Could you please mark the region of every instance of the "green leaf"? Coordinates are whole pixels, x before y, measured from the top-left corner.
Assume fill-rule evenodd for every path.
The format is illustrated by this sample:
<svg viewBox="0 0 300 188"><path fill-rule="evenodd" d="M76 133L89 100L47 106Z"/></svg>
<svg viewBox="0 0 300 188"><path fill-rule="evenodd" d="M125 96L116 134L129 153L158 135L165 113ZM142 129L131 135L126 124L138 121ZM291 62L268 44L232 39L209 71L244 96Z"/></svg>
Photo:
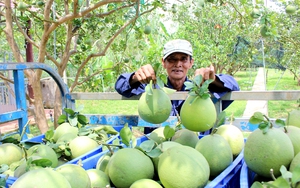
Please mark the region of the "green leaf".
<svg viewBox="0 0 300 188"><path fill-rule="evenodd" d="M120 131L120 136L122 140L123 143L127 146L129 146L131 138L132 138L132 132L128 126L127 122L122 129Z"/></svg>
<svg viewBox="0 0 300 188"><path fill-rule="evenodd" d="M218 127L223 124L224 124L226 117L226 113L227 112L223 111L219 113L217 117L216 127Z"/></svg>
<svg viewBox="0 0 300 188"><path fill-rule="evenodd" d="M280 172L281 172L283 178L287 180L292 178L292 173L288 171L287 170L285 166L283 164L280 168Z"/></svg>
<svg viewBox="0 0 300 188"><path fill-rule="evenodd" d="M78 113L77 118L79 123L83 125L87 125L88 123L88 119L85 115L79 114Z"/></svg>
<svg viewBox="0 0 300 188"><path fill-rule="evenodd" d="M69 122L72 126L77 126L78 122L78 120L76 116L74 117L70 117L68 118Z"/></svg>
<svg viewBox="0 0 300 188"><path fill-rule="evenodd" d="M48 159L42 158L44 159L37 159L32 161L31 164L35 164L37 166L46 167L50 167L52 165L52 161Z"/></svg>
<svg viewBox="0 0 300 188"><path fill-rule="evenodd" d="M137 143L137 140L135 136L133 135L132 134L131 141L132 148L136 147Z"/></svg>
<svg viewBox="0 0 300 188"><path fill-rule="evenodd" d="M264 117L262 113L260 112L256 112L250 117L249 122L252 124L258 124L263 121L264 121Z"/></svg>
<svg viewBox="0 0 300 188"><path fill-rule="evenodd" d="M118 130L117 132L112 126L106 125L105 127L104 125L104 130L107 134L111 134L114 135L118 134Z"/></svg>
<svg viewBox="0 0 300 188"><path fill-rule="evenodd" d="M64 155L67 156L71 156L71 150L69 149L65 149L64 151Z"/></svg>
<svg viewBox="0 0 300 188"><path fill-rule="evenodd" d="M189 90L193 88L194 86L194 84L193 83L189 81L185 81L184 83L185 87L185 90Z"/></svg>
<svg viewBox="0 0 300 188"><path fill-rule="evenodd" d="M155 146L155 142L152 140L147 140L143 142L142 142L139 147L144 151L146 152L150 152Z"/></svg>
<svg viewBox="0 0 300 188"><path fill-rule="evenodd" d="M1 164L0 167L0 173L2 173L8 170L9 168L10 167L6 164Z"/></svg>
<svg viewBox="0 0 300 188"><path fill-rule="evenodd" d="M298 165L293 169L292 176L292 184L294 185L300 182L300 164Z"/></svg>
<svg viewBox="0 0 300 188"><path fill-rule="evenodd" d="M264 188L264 187L260 182L256 181L251 185L251 187L249 188Z"/></svg>
<svg viewBox="0 0 300 188"><path fill-rule="evenodd" d="M2 143L9 143L18 144L21 142L17 139L12 137L8 137L1 140Z"/></svg>
<svg viewBox="0 0 300 188"><path fill-rule="evenodd" d="M203 79L202 75L199 75L195 76L193 80L196 85L199 86L201 85Z"/></svg>
<svg viewBox="0 0 300 188"><path fill-rule="evenodd" d="M66 122L67 120L67 116L65 114L61 114L63 115L60 115L57 121L59 125Z"/></svg>
<svg viewBox="0 0 300 188"><path fill-rule="evenodd" d="M150 85L149 83L145 88L145 91L147 95L152 95L153 94L152 81L150 81Z"/></svg>
<svg viewBox="0 0 300 188"><path fill-rule="evenodd" d="M269 123L267 122L263 122L259 124L258 128L262 130L263 129L264 129L269 126Z"/></svg>
<svg viewBox="0 0 300 188"><path fill-rule="evenodd" d="M1 187L5 188L6 186L6 179L1 177L0 178L0 187Z"/></svg>
<svg viewBox="0 0 300 188"><path fill-rule="evenodd" d="M286 188L290 188L290 186L287 180L286 181L283 177L279 177L271 184L275 186L273 187Z"/></svg>
<svg viewBox="0 0 300 188"><path fill-rule="evenodd" d="M52 140L52 139L54 135L54 130L50 129L46 131L45 135L45 139L49 141Z"/></svg>
<svg viewBox="0 0 300 188"><path fill-rule="evenodd" d="M159 87L160 88L162 88L160 89L164 88L164 84L163 81L159 78L157 78L156 83Z"/></svg>
<svg viewBox="0 0 300 188"><path fill-rule="evenodd" d="M168 139L174 136L175 134L175 130L168 125L166 126L165 127L163 133L165 138Z"/></svg>
<svg viewBox="0 0 300 188"><path fill-rule="evenodd" d="M275 122L275 124L282 127L285 126L285 121L280 119L276 119Z"/></svg>
<svg viewBox="0 0 300 188"><path fill-rule="evenodd" d="M74 116L75 114L74 110L73 110L69 108L64 108L64 111L71 116Z"/></svg>
<svg viewBox="0 0 300 188"><path fill-rule="evenodd" d="M149 157L154 158L159 157L160 156L162 152L159 148L156 148L152 150L151 151L146 153Z"/></svg>

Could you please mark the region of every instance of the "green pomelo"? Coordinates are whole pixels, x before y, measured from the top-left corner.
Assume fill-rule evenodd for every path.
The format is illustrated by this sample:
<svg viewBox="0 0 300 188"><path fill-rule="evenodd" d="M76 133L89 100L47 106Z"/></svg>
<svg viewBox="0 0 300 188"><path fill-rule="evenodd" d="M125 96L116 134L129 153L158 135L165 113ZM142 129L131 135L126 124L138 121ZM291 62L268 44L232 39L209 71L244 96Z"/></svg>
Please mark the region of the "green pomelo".
<svg viewBox="0 0 300 188"><path fill-rule="evenodd" d="M296 7L292 5L288 5L285 10L287 14L294 14L296 11Z"/></svg>
<svg viewBox="0 0 300 188"><path fill-rule="evenodd" d="M64 123L60 125L55 129L55 131L53 137L54 142L58 142L56 141L63 135L71 132L77 135L78 133L78 128L76 127L71 126L69 123Z"/></svg>
<svg viewBox="0 0 300 188"><path fill-rule="evenodd" d="M151 27L149 26L145 26L144 31L145 34L147 35L151 33Z"/></svg>
<svg viewBox="0 0 300 188"><path fill-rule="evenodd" d="M148 94L149 93L144 92L141 96L138 103L138 113L141 118L147 122L155 124L159 124L165 122L169 117L172 109L172 105L169 97L163 90L159 89L153 89L153 91L152 95Z"/></svg>
<svg viewBox="0 0 300 188"><path fill-rule="evenodd" d="M103 187L104 188L108 186L110 186L110 180L107 174L104 172L100 170L96 169L90 169L86 170L86 171L90 179L91 183L91 187L94 188L98 187L101 188Z"/></svg>
<svg viewBox="0 0 300 188"><path fill-rule="evenodd" d="M5 143L0 145L0 165L5 164L9 165L13 163L14 162L21 160L23 157L23 152L21 148L14 144L10 143Z"/></svg>
<svg viewBox="0 0 300 188"><path fill-rule="evenodd" d="M111 152L107 152L107 153L101 156L98 160L96 165L96 169L100 170L104 172L106 171L106 168L109 161L111 157Z"/></svg>
<svg viewBox="0 0 300 188"><path fill-rule="evenodd" d="M270 128L265 134L261 129L257 129L250 134L245 144L244 149L244 159L249 169L250 169L256 173L261 176L267 177L271 177L270 174L270 169L273 169L274 176L277 177L282 174L280 172L280 168L283 164L286 167L288 167L292 160L294 156L294 152L293 145L290 139L284 132L277 128Z"/></svg>
<svg viewBox="0 0 300 188"><path fill-rule="evenodd" d="M52 163L51 167L56 168L58 164L58 157L56 153L50 146L42 144L38 144L33 146L28 149L27 154L29 156L40 156L42 158L50 160Z"/></svg>
<svg viewBox="0 0 300 188"><path fill-rule="evenodd" d="M91 182L89 176L86 171L85 169L78 165L72 164L66 164L56 168L56 171L63 175L68 181L70 184L72 188L90 188L91 186Z"/></svg>
<svg viewBox="0 0 300 188"><path fill-rule="evenodd" d="M268 32L269 32L269 31L268 27L264 25L264 26L261 27L260 32L260 33L262 37L266 37L270 36Z"/></svg>
<svg viewBox="0 0 300 188"><path fill-rule="evenodd" d="M199 139L198 135L194 132L187 129L181 129L177 131L176 131L174 135L171 140L172 141L179 143L186 146L190 146L190 147L194 148L199 140Z"/></svg>
<svg viewBox="0 0 300 188"><path fill-rule="evenodd" d="M31 188L35 187L50 188L71 188L71 186L67 179L61 174L49 168L41 168L33 170L27 172L19 178L12 184L11 188Z"/></svg>
<svg viewBox="0 0 300 188"><path fill-rule="evenodd" d="M287 134L291 141L293 145L294 151L294 155L296 156L300 151L300 129L299 127L291 126L285 126L285 129L283 128L280 129L282 130Z"/></svg>
<svg viewBox="0 0 300 188"><path fill-rule="evenodd" d="M97 148L99 145L96 141L91 138L87 136L79 136L71 140L69 145L71 152L71 158L74 159Z"/></svg>
<svg viewBox="0 0 300 188"><path fill-rule="evenodd" d="M156 142L158 144L159 144L165 141L166 139L164 135L164 127L160 127L154 130L149 134L149 138Z"/></svg>
<svg viewBox="0 0 300 188"><path fill-rule="evenodd" d="M286 125L292 125L300 128L300 118L299 120L300 114L300 110L292 110L292 111L288 113L288 116L286 120Z"/></svg>
<svg viewBox="0 0 300 188"><path fill-rule="evenodd" d="M230 146L231 147L233 156L235 157L240 154L240 153L244 147L244 136L242 131L237 127L233 125L227 124L229 125L223 125L219 126L216 132L216 134L218 134L222 136L222 137L226 139Z"/></svg>
<svg viewBox="0 0 300 188"><path fill-rule="evenodd" d="M28 160L32 160L33 161L38 159L42 159L41 158L40 156L29 156L27 159L27 161L25 158L21 159L19 164L17 168L14 171L14 172L13 176L18 178L22 175L31 170L35 168L34 166L26 164L28 163ZM39 168L38 166L37 168Z"/></svg>
<svg viewBox="0 0 300 188"><path fill-rule="evenodd" d="M251 13L252 14L250 14L252 18L256 19L260 17L261 13L259 9L255 8L254 8Z"/></svg>
<svg viewBox="0 0 300 188"><path fill-rule="evenodd" d="M77 134L73 132L68 132L70 133L67 133L63 135L60 137L59 138L56 143L59 144L63 144L68 143L72 140L78 136Z"/></svg>
<svg viewBox="0 0 300 188"><path fill-rule="evenodd" d="M151 159L142 152L140 150L133 148L123 148L114 153L109 161L107 168L109 177L112 182L116 187L121 188L129 187L136 181L140 179L152 179L154 175L154 167L152 162Z"/></svg>
<svg viewBox="0 0 300 188"><path fill-rule="evenodd" d="M215 107L211 99L210 98L206 99L203 99L199 97L195 98L197 96L188 96L188 97L185 101L180 111L180 116L181 122L184 126L186 128L192 131L201 132L208 130L212 128L217 118L217 115Z"/></svg>
<svg viewBox="0 0 300 188"><path fill-rule="evenodd" d="M210 135L204 136L204 137L200 139L195 147L195 149L199 151L206 159L209 165L210 169L210 175L211 177L215 177L217 176L232 163L233 159L233 156L231 148L227 140L220 135L216 134L212 134Z"/></svg>
<svg viewBox="0 0 300 188"><path fill-rule="evenodd" d="M292 170L294 170L296 166L300 165L300 153L298 153L293 159L289 167L289 171L292 172L294 171Z"/></svg>
<svg viewBox="0 0 300 188"><path fill-rule="evenodd" d="M175 146L181 146L181 144L177 142L171 141L167 141L163 142L156 147L158 148L163 152L164 152L168 149ZM155 172L157 172L158 168L158 164L160 156L153 158L152 159L154 166Z"/></svg>
<svg viewBox="0 0 300 188"><path fill-rule="evenodd" d="M129 188L162 188L162 186L158 183L155 181L151 179L141 179L139 180L138 180L132 184Z"/></svg>
<svg viewBox="0 0 300 188"><path fill-rule="evenodd" d="M188 146L175 146L170 148L166 151L161 154L158 165L158 175L161 182L163 186L167 188L170 187L174 188L193 187L204 187L207 183L209 179L210 170L209 169L209 165L207 161L203 155L195 149Z"/></svg>

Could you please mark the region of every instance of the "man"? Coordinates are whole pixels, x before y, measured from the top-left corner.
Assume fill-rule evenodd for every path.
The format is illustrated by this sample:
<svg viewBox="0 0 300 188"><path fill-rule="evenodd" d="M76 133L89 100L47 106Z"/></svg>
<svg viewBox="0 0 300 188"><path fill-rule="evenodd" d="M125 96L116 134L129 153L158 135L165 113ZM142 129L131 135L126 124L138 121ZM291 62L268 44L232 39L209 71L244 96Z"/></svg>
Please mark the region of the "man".
<svg viewBox="0 0 300 188"><path fill-rule="evenodd" d="M166 86L177 91L186 91L185 88L184 82L188 81L187 74L192 67L194 63L192 46L189 41L180 39L176 39L170 41L166 43L164 47L163 52L162 64L168 75L168 78ZM145 86L150 82L150 80L156 81L156 77L155 72L153 68L149 63L139 68L136 72L130 73L125 73L119 76L115 84L115 88L118 93L126 97L129 97L142 94L145 90ZM195 69L194 76L202 75L204 81L212 78L213 82L209 86L209 90L216 99L220 98L228 92L233 91L238 91L239 89L238 83L236 81L232 76L224 74L215 74L214 67L210 66L211 67ZM174 116L180 113L181 107L184 101L180 100L172 100L172 111L170 115ZM222 106L222 110L229 106L230 101L223 101Z"/></svg>

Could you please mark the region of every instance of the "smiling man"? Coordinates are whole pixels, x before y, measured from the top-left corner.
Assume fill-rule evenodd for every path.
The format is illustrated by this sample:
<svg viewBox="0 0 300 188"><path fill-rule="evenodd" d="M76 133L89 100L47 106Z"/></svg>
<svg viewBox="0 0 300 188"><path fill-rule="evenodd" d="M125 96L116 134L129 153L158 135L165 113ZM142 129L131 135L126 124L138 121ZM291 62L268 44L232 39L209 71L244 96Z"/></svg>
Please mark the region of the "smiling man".
<svg viewBox="0 0 300 188"><path fill-rule="evenodd" d="M164 47L163 52L162 64L168 75L166 87L173 89L177 91L186 91L185 88L184 82L190 80L186 77L188 72L192 67L194 63L192 46L189 41L180 39L176 39L170 41L166 43ZM140 95L145 91L145 87L151 80L156 81L156 77L155 72L152 65L148 64L141 67L136 71L132 73L125 73L119 76L115 84L115 88L118 93L126 97L130 97L136 95ZM218 99L228 92L233 91L238 91L239 87L236 81L232 76L224 74L216 74L213 66L201 68L195 70L194 76L198 75L202 75L203 81L210 79L214 80L209 86L209 90L214 97ZM170 115L175 116L180 113L181 107L184 101L182 100L172 100L172 111ZM223 110L230 105L231 101L223 101L222 106L222 110Z"/></svg>

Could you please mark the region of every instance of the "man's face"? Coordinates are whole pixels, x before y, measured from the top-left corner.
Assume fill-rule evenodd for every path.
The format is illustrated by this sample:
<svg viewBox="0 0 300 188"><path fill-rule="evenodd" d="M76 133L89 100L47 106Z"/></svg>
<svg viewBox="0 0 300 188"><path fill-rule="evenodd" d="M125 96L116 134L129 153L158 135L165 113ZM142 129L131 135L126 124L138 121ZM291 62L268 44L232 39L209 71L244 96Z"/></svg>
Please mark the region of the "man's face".
<svg viewBox="0 0 300 188"><path fill-rule="evenodd" d="M194 61L189 55L182 53L177 53L177 52L169 55L163 62L163 67L165 68L170 79L180 80L185 78L189 69L192 67Z"/></svg>

